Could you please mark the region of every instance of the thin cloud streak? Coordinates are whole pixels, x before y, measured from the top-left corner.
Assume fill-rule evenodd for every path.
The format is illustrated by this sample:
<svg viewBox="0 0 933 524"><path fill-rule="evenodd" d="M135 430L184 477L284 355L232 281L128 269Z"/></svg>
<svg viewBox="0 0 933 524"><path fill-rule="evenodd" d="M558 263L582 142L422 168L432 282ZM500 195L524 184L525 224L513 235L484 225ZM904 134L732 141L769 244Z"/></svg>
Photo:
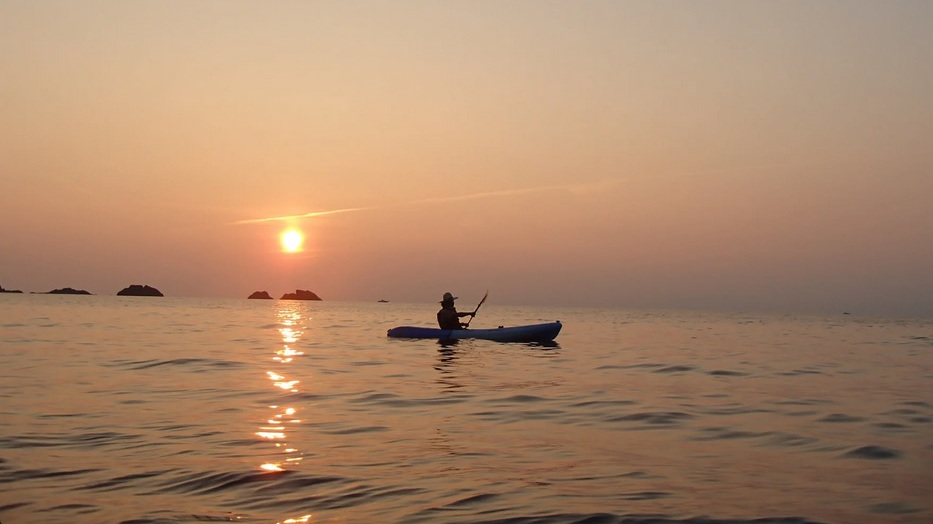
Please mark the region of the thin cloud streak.
<svg viewBox="0 0 933 524"><path fill-rule="evenodd" d="M302 214L272 217L242 220L231 223L231 225L238 225L280 221L288 221L334 214L373 209L375 208L345 208L347 209L330 210L326 211L310 212Z"/></svg>
<svg viewBox="0 0 933 524"><path fill-rule="evenodd" d="M578 186L562 185L564 186L544 186L540 187L484 192L465 195L458 195L426 199L411 202L407 205L427 203L435 203L457 201L471 200L484 198L525 194L552 190L567 191L573 192Z"/></svg>
<svg viewBox="0 0 933 524"><path fill-rule="evenodd" d="M252 224L279 221L289 221L341 213L373 210L412 205L460 201L525 194L548 191L566 191L574 195L579 196L608 190L625 183L625 178L607 178L597 181L573 184L554 185L483 192L461 195L456 195L418 200L387 206L363 207L311 212L295 215L240 220L230 225ZM779 168L799 168L812 166L811 163L770 163L741 168L743 172L752 171L773 170ZM685 173L690 176L694 176L736 172L738 168L724 168L701 170Z"/></svg>
<svg viewBox="0 0 933 524"><path fill-rule="evenodd" d="M587 184L557 185L492 191L419 200L388 206L363 207L311 212L302 214L241 220L232 223L231 225L239 225L281 221L290 221L341 213L382 209L390 207L406 206L423 204L470 200L524 194L547 191L568 191L574 194L583 194L598 189L603 189L621 182L617 180L605 180Z"/></svg>

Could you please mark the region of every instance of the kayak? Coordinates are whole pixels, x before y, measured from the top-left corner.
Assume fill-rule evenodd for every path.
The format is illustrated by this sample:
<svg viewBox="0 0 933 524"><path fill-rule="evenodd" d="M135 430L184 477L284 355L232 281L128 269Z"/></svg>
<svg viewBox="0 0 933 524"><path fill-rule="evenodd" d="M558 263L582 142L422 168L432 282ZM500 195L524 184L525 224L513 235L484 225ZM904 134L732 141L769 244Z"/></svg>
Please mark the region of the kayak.
<svg viewBox="0 0 933 524"><path fill-rule="evenodd" d="M509 327L501 327L493 329L469 329L449 330L445 329L404 326L396 327L388 330L387 336L393 338L435 339L446 340L468 339L470 338L490 340L502 342L548 342L556 338L562 327L562 323L558 321L549 323Z"/></svg>
<svg viewBox="0 0 933 524"><path fill-rule="evenodd" d="M493 329L469 329L449 330L445 329L405 326L396 327L388 330L387 336L394 338L432 339L448 340L465 339L473 338L503 342L548 342L554 340L560 332L562 325L559 321L549 323L509 327L501 327Z"/></svg>

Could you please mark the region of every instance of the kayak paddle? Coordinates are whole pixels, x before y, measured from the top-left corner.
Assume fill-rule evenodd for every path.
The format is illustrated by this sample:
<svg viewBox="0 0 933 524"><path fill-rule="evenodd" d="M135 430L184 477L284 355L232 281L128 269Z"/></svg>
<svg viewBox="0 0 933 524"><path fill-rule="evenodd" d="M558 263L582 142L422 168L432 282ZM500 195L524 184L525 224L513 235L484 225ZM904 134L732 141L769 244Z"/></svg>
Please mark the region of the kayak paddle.
<svg viewBox="0 0 933 524"><path fill-rule="evenodd" d="M475 309L472 313L471 317L467 323L466 322L467 327L472 321L479 309L488 297L488 289Z"/></svg>

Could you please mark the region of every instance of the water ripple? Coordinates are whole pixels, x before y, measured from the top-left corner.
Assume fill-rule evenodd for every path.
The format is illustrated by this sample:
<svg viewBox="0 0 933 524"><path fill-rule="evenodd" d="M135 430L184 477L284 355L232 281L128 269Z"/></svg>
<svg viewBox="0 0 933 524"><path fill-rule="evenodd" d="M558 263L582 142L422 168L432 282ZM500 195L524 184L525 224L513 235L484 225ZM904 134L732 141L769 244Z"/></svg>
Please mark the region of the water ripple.
<svg viewBox="0 0 933 524"><path fill-rule="evenodd" d="M892 459L901 457L902 453L899 451L881 446L873 445L868 445L857 448L845 453L844 457L849 458L879 460Z"/></svg>
<svg viewBox="0 0 933 524"><path fill-rule="evenodd" d="M153 360L129 362L124 362L120 364L134 370L139 370L150 369L165 366L189 366L199 368L225 368L242 366L243 364L239 362L212 359L190 358L180 358L168 360Z"/></svg>
<svg viewBox="0 0 933 524"><path fill-rule="evenodd" d="M689 414L681 412L641 412L632 414L618 416L609 418L608 422L640 422L650 426L666 426L678 424L695 417Z"/></svg>

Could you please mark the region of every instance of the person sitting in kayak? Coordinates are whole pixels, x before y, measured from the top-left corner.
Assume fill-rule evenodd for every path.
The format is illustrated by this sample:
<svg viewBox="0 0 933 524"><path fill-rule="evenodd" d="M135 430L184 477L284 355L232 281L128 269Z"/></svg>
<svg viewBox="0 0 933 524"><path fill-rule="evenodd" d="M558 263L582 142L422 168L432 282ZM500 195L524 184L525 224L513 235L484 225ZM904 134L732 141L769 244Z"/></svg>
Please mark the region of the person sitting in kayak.
<svg viewBox="0 0 933 524"><path fill-rule="evenodd" d="M453 302L459 297L454 297L450 292L446 292L443 296L441 303L442 307L437 314L438 323L441 329L461 329L465 328L467 324L459 322L459 318L473 315L473 312L467 312L463 313L457 312Z"/></svg>

